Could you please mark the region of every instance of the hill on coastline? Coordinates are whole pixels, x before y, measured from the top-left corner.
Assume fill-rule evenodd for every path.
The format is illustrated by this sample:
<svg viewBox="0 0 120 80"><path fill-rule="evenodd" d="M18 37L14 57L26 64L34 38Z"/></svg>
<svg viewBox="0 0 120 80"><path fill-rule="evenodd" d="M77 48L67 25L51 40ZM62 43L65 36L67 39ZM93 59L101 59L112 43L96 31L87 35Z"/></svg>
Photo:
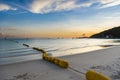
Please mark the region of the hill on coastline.
<svg viewBox="0 0 120 80"><path fill-rule="evenodd" d="M92 38L120 38L120 25L119 27L115 27L101 32L93 35L89 37Z"/></svg>

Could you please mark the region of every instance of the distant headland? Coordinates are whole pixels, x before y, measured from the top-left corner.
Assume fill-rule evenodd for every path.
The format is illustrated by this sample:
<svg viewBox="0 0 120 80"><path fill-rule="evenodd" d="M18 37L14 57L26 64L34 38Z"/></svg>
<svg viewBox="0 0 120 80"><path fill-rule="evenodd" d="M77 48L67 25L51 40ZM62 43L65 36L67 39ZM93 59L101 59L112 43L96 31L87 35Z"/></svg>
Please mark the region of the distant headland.
<svg viewBox="0 0 120 80"><path fill-rule="evenodd" d="M93 35L89 37L92 38L109 38L107 39L112 38L110 39L114 38L112 39L119 38L120 38L120 26L116 27L115 27L101 32Z"/></svg>

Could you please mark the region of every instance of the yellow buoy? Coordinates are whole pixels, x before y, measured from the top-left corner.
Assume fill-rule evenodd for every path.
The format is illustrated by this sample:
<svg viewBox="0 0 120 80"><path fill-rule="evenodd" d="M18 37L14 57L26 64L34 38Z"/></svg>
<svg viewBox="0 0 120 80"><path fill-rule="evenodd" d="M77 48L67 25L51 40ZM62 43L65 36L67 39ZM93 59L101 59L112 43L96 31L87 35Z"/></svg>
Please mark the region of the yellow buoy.
<svg viewBox="0 0 120 80"><path fill-rule="evenodd" d="M67 61L61 60L59 62L59 66L63 68L68 68L69 65Z"/></svg>
<svg viewBox="0 0 120 80"><path fill-rule="evenodd" d="M54 64L59 65L60 60L56 58L55 57Z"/></svg>
<svg viewBox="0 0 120 80"><path fill-rule="evenodd" d="M52 60L51 59L50 55L49 57L48 55L48 61Z"/></svg>
<svg viewBox="0 0 120 80"><path fill-rule="evenodd" d="M54 63L55 58L53 57L51 57L50 62Z"/></svg>
<svg viewBox="0 0 120 80"><path fill-rule="evenodd" d="M42 57L43 57L44 60L46 56L46 53L43 53Z"/></svg>
<svg viewBox="0 0 120 80"><path fill-rule="evenodd" d="M46 52L43 52L42 58L47 61L51 62L59 66L60 67L64 68L68 68L69 65L68 62L60 59L48 56L47 56ZM38 50L38 48L33 48L36 50Z"/></svg>
<svg viewBox="0 0 120 80"><path fill-rule="evenodd" d="M48 60L48 56L45 56L45 60L49 61Z"/></svg>
<svg viewBox="0 0 120 80"><path fill-rule="evenodd" d="M93 70L88 70L86 74L86 79L89 80L112 80L110 78L104 75L97 72Z"/></svg>
<svg viewBox="0 0 120 80"><path fill-rule="evenodd" d="M42 49L35 47L32 48L35 50L43 52L41 53L46 53L46 51Z"/></svg>

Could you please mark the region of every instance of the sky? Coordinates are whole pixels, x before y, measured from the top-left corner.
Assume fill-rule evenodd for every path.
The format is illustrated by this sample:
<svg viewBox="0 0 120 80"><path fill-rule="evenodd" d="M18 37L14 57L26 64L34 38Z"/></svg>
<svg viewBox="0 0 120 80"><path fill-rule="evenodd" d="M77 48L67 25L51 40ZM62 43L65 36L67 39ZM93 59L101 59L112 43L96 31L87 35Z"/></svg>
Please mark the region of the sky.
<svg viewBox="0 0 120 80"><path fill-rule="evenodd" d="M90 36L94 34L105 30L110 28L120 26L120 0L0 0L0 36L3 37L8 37L27 38L54 38L58 37L65 38L70 38L77 37Z"/></svg>

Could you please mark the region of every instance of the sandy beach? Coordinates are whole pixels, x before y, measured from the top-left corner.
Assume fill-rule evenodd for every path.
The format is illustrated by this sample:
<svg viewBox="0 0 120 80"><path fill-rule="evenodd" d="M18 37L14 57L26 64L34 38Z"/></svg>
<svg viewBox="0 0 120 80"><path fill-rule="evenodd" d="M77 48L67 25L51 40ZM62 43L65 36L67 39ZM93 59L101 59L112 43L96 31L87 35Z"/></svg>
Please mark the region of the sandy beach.
<svg viewBox="0 0 120 80"><path fill-rule="evenodd" d="M1 65L0 68L0 80L86 80L85 77L85 75L74 71L69 68L68 69L64 69L57 66L56 65L41 59L42 60L37 60L24 62L11 64L5 65ZM96 70L96 71L101 73L109 77L113 80L120 80L120 46L115 46L117 47L113 47L105 49L89 52L83 54L79 54L71 55L67 56L59 57L60 59L64 59L68 61L70 65L70 67L74 68L74 69L84 73L86 73L87 70L91 69Z"/></svg>

